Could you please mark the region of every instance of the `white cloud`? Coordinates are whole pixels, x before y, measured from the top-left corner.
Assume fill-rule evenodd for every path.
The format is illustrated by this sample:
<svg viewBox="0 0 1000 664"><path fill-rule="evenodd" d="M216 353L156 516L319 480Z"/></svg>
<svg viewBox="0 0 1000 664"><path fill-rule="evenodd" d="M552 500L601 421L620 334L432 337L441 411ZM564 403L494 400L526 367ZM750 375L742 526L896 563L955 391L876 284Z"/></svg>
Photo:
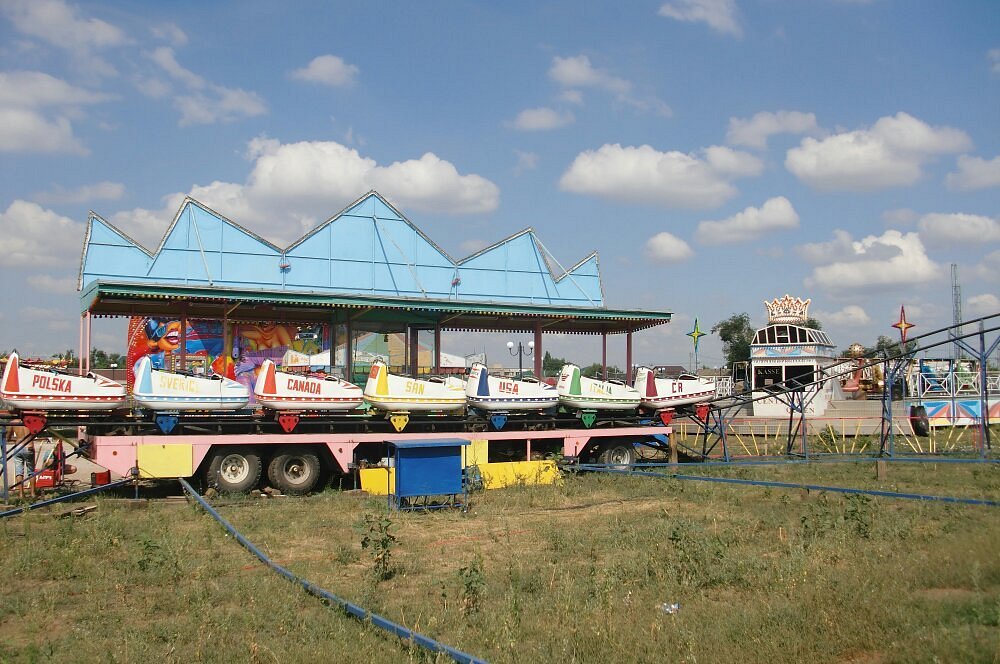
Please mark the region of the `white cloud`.
<svg viewBox="0 0 1000 664"><path fill-rule="evenodd" d="M919 230L921 238L926 242L940 244L979 244L1000 241L1000 221L985 216L960 213L932 213L922 216L919 223Z"/></svg>
<svg viewBox="0 0 1000 664"><path fill-rule="evenodd" d="M704 151L706 160L713 170L721 175L733 177L746 177L759 175L763 170L763 162L753 155L722 146L708 146Z"/></svg>
<svg viewBox="0 0 1000 664"><path fill-rule="evenodd" d="M41 192L31 197L40 204L64 204L68 203L77 204L97 200L118 200L124 195L125 187L122 183L104 181L94 184L81 186L74 189L66 189L60 186L56 186L48 192Z"/></svg>
<svg viewBox="0 0 1000 664"><path fill-rule="evenodd" d="M169 22L152 26L151 31L154 37L167 42L175 46L182 46L188 44L188 38L185 32L178 26L174 23Z"/></svg>
<svg viewBox="0 0 1000 664"><path fill-rule="evenodd" d="M562 101L580 106L584 101L582 92L580 90L570 89L566 89L561 91L558 98Z"/></svg>
<svg viewBox="0 0 1000 664"><path fill-rule="evenodd" d="M23 108L68 107L105 102L113 98L108 95L87 90L70 84L43 72L31 71L0 72L0 106Z"/></svg>
<svg viewBox="0 0 1000 664"><path fill-rule="evenodd" d="M517 157L517 163L514 170L515 175L520 175L528 171L537 169L539 161L539 157L538 153L520 151L515 149L514 151Z"/></svg>
<svg viewBox="0 0 1000 664"><path fill-rule="evenodd" d="M901 233L895 230L888 230L880 236L870 236L858 241L851 240L850 235L843 231L836 231L834 240L830 243L807 245L799 248L800 255L807 260L826 263L817 266L805 281L807 287L818 287L834 292L861 290L874 290L922 284L942 278L943 270L927 256L918 233Z"/></svg>
<svg viewBox="0 0 1000 664"><path fill-rule="evenodd" d="M49 270L52 265L77 265L85 229L84 225L31 202L16 199L4 212L0 212L0 237L4 238L3 260L6 267L16 267L31 270Z"/></svg>
<svg viewBox="0 0 1000 664"><path fill-rule="evenodd" d="M594 67L587 55L563 58L555 55L549 71L550 78L565 89L560 98L569 103L580 104L583 100L580 88L596 89L613 94L616 100L640 111L651 111L668 118L672 113L669 105L651 94L643 97L633 94L633 84L628 80L612 75L608 71Z"/></svg>
<svg viewBox="0 0 1000 664"><path fill-rule="evenodd" d="M984 256L981 262L974 267L974 273L979 279L995 285L1000 279L1000 250L996 250Z"/></svg>
<svg viewBox="0 0 1000 664"><path fill-rule="evenodd" d="M701 221L696 232L696 240L703 244L715 244L736 243L760 239L763 233L781 230L791 230L799 227L799 217L789 200L782 196L768 199L760 208L748 207L741 212L721 221Z"/></svg>
<svg viewBox="0 0 1000 664"><path fill-rule="evenodd" d="M914 210L907 208L897 208L884 211L881 216L883 222L887 225L892 225L903 226L911 224L917 220L918 215Z"/></svg>
<svg viewBox="0 0 1000 664"><path fill-rule="evenodd" d="M995 48L988 51L987 56L992 73L996 74L1000 74L1000 48Z"/></svg>
<svg viewBox="0 0 1000 664"><path fill-rule="evenodd" d="M766 149L769 136L777 134L818 134L819 130L815 114L781 110L776 112L759 112L749 119L730 118L727 139L727 143L758 149Z"/></svg>
<svg viewBox="0 0 1000 664"><path fill-rule="evenodd" d="M738 36L742 36L742 29L736 18L736 5L735 0L671 0L661 6L658 13L662 16L686 22L703 22L717 32Z"/></svg>
<svg viewBox="0 0 1000 664"><path fill-rule="evenodd" d="M3 5L3 11L21 33L42 39L52 45L69 50L92 46L103 47L117 46L127 43L126 35L118 28L104 21L94 18L83 18L77 15L76 9L59 0L7 0Z"/></svg>
<svg viewBox="0 0 1000 664"><path fill-rule="evenodd" d="M724 203L738 192L729 180L739 177L758 174L764 166L754 155L716 146L705 149L705 159L676 151L661 152L648 145L624 147L618 144L605 144L600 149L579 153L560 180L560 188L564 190L614 200L652 204L668 207L699 209L715 207Z"/></svg>
<svg viewBox="0 0 1000 664"><path fill-rule="evenodd" d="M291 74L293 79L336 87L350 86L356 82L356 78L360 70L357 66L347 63L340 57L328 54L316 57L304 68L294 70Z"/></svg>
<svg viewBox="0 0 1000 664"><path fill-rule="evenodd" d="M35 112L23 109L0 108L0 152L41 153L64 153L84 155L89 152L74 136L71 124L67 118L60 117L50 120Z"/></svg>
<svg viewBox="0 0 1000 664"><path fill-rule="evenodd" d="M661 232L646 240L646 254L653 260L658 262L669 263L681 262L690 259L695 253L685 241L668 232Z"/></svg>
<svg viewBox="0 0 1000 664"><path fill-rule="evenodd" d="M421 157L381 166L374 160L338 143L317 141L283 144L274 139L256 138L248 144L247 156L254 164L244 184L217 181L192 187L187 194L236 222L252 229L276 244L286 246L368 190L375 189L406 212L417 211L451 214L479 214L495 210L499 204L499 187L476 174L461 175L454 165L428 152ZM111 221L149 248L155 248L183 198L183 192L165 196L161 210L137 209L113 215Z"/></svg>
<svg viewBox="0 0 1000 664"><path fill-rule="evenodd" d="M965 151L971 147L971 140L964 132L950 127L933 127L901 111L894 116L881 117L871 129L863 129L839 134L820 140L806 137L799 146L788 150L785 163L787 169L803 181L818 190L869 191L915 184L922 175L922 165L935 155Z"/></svg>
<svg viewBox="0 0 1000 664"><path fill-rule="evenodd" d="M571 111L562 113L546 107L522 110L515 119L508 125L516 129L524 131L542 131L554 129L571 124L575 119Z"/></svg>
<svg viewBox="0 0 1000 664"><path fill-rule="evenodd" d="M181 114L179 125L184 126L196 124L213 124L219 122L231 122L243 117L252 117L266 113L266 106L261 98L255 93L236 88L229 88L213 84L178 63L172 49L168 47L159 47L148 54L149 58L171 77L180 83L189 90L189 94L177 96L174 101L175 106Z"/></svg>
<svg viewBox="0 0 1000 664"><path fill-rule="evenodd" d="M78 14L77 9L60 0L7 0L0 4L0 8L19 32L65 50L71 55L71 63L90 76L114 76L117 72L110 63L95 55L94 51L128 44L130 40L122 30L111 24L100 19L83 17Z"/></svg>
<svg viewBox="0 0 1000 664"><path fill-rule="evenodd" d="M588 56L584 55L565 58L555 56L548 75L561 86L569 88L594 88L618 94L627 94L632 87L629 81L612 75L605 70L594 68Z"/></svg>
<svg viewBox="0 0 1000 664"><path fill-rule="evenodd" d="M27 278L27 282L33 289L44 292L63 295L70 294L76 291L77 283L77 277L70 275L62 277L57 277L47 274L40 274L38 275L32 275Z"/></svg>
<svg viewBox="0 0 1000 664"><path fill-rule="evenodd" d="M968 297L967 303L966 312L974 316L983 316L1000 313L1000 298L993 294L982 294Z"/></svg>
<svg viewBox="0 0 1000 664"><path fill-rule="evenodd" d="M446 212L452 214L477 214L495 210L499 203L499 189L495 184L478 175L460 175L453 164L438 157L432 153L425 153L420 159L396 162L386 167L376 167L368 177L375 188L398 201L408 210Z"/></svg>
<svg viewBox="0 0 1000 664"><path fill-rule="evenodd" d="M1000 155L988 161L982 158L965 155L960 155L957 160L958 172L949 173L946 177L946 185L951 190L966 191L1000 186Z"/></svg>
<svg viewBox="0 0 1000 664"><path fill-rule="evenodd" d="M70 117L79 116L82 105L95 104L111 100L111 96L86 90L44 73L31 71L0 72L0 152L88 154L85 146L75 137Z"/></svg>
<svg viewBox="0 0 1000 664"><path fill-rule="evenodd" d="M862 307L855 305L847 305L839 311L833 312L825 312L817 310L813 312L815 318L823 323L838 326L857 326L870 324L871 320L869 316Z"/></svg>

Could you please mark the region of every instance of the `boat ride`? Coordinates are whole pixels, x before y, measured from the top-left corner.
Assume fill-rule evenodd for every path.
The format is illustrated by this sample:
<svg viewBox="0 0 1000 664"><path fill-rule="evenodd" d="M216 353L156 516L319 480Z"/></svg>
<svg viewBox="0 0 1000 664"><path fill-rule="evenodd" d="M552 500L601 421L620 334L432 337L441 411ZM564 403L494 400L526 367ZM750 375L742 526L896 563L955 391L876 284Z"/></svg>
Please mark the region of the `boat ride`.
<svg viewBox="0 0 1000 664"><path fill-rule="evenodd" d="M361 388L336 376L326 376L320 377L279 371L272 360L267 359L262 363L253 391L255 401L263 407L278 411L296 410L319 411L343 411L355 409L362 405L365 397Z"/></svg>
<svg viewBox="0 0 1000 664"><path fill-rule="evenodd" d="M639 391L623 382L615 380L601 380L584 376L579 367L573 364L565 364L562 368L556 388L560 404L570 408L588 410L599 410L634 411L639 407L640 399Z"/></svg>
<svg viewBox="0 0 1000 664"><path fill-rule="evenodd" d="M674 408L710 400L716 396L717 392L716 380L688 374L681 374L675 378L657 377L656 372L648 367L637 367L634 385L640 396L640 404L643 408L655 410Z"/></svg>
<svg viewBox="0 0 1000 664"><path fill-rule="evenodd" d="M18 410L40 409L45 410L112 410L124 406L126 399L126 386L108 378L92 373L77 375L42 366L29 366L21 363L16 352L9 355L0 384L0 398L8 407Z"/></svg>
<svg viewBox="0 0 1000 664"><path fill-rule="evenodd" d="M434 376L426 378L416 378L392 374L383 360L379 359L372 363L368 378L363 392L365 400L375 408L388 412L446 412L464 410L466 406L466 385L463 379L453 376Z"/></svg>
<svg viewBox="0 0 1000 664"><path fill-rule="evenodd" d="M476 362L472 365L466 384L465 392L468 405L489 412L508 411L532 411L545 410L556 406L558 402L558 394L556 389L531 377L515 379L490 375L486 365Z"/></svg>
<svg viewBox="0 0 1000 664"><path fill-rule="evenodd" d="M217 374L204 375L153 368L150 356L144 356L136 363L134 371L135 377L133 396L137 406L156 411L229 411L244 408L249 403L250 395L248 388L237 382Z"/></svg>

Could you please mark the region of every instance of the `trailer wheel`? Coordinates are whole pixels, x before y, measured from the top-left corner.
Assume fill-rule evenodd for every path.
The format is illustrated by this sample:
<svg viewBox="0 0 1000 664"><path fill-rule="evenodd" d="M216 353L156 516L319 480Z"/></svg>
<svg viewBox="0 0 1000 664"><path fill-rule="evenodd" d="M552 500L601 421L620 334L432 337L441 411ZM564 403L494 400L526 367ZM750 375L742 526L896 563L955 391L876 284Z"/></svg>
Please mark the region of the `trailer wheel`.
<svg viewBox="0 0 1000 664"><path fill-rule="evenodd" d="M625 441L614 441L605 444L599 456L599 462L603 464L617 466L630 466L636 462L636 454L634 446L631 442Z"/></svg>
<svg viewBox="0 0 1000 664"><path fill-rule="evenodd" d="M278 452L271 461L268 467L268 479L284 493L291 495L301 495L306 494L313 490L319 481L321 470L321 463L318 455L308 448L302 447L288 447Z"/></svg>
<svg viewBox="0 0 1000 664"><path fill-rule="evenodd" d="M928 417L924 406L911 406L910 411L910 419L912 428L915 435L923 437L929 436L930 430Z"/></svg>
<svg viewBox="0 0 1000 664"><path fill-rule="evenodd" d="M235 447L226 447L215 452L208 467L207 478L207 484L222 492L237 493L249 491L258 484L261 474L261 459L257 452L251 448Z"/></svg>

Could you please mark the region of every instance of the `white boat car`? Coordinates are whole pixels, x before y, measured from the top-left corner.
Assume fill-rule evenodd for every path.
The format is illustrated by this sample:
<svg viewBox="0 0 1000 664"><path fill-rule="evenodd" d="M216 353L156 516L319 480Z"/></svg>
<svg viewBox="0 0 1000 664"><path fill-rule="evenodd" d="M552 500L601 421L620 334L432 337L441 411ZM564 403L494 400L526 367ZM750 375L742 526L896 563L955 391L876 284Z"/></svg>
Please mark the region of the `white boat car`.
<svg viewBox="0 0 1000 664"><path fill-rule="evenodd" d="M716 393L716 380L689 375L682 375L677 378L657 378L653 370L646 367L639 367L636 373L635 386L640 395L640 403L642 407L657 410L692 404L712 399Z"/></svg>
<svg viewBox="0 0 1000 664"><path fill-rule="evenodd" d="M377 359L372 365L364 391L364 397L374 407L387 412L446 412L462 410L466 407L465 382L460 378L451 376L420 379L391 374L383 361Z"/></svg>
<svg viewBox="0 0 1000 664"><path fill-rule="evenodd" d="M216 374L205 376L162 370L153 368L149 356L143 356L136 364L134 369L135 379L133 396L137 405L153 410L165 411L218 410L224 411L236 410L247 406L250 396L249 390L238 382Z"/></svg>
<svg viewBox="0 0 1000 664"><path fill-rule="evenodd" d="M637 390L620 381L603 381L582 376L580 368L572 363L563 366L557 386L558 399L561 404L573 408L592 410L634 410L638 408L641 396Z"/></svg>
<svg viewBox="0 0 1000 664"><path fill-rule="evenodd" d="M478 362L473 364L466 384L465 393L469 405L489 412L530 411L544 410L555 406L558 401L558 393L554 388L533 378L523 378L519 380L498 377L490 375L486 366Z"/></svg>
<svg viewBox="0 0 1000 664"><path fill-rule="evenodd" d="M334 376L321 378L278 371L274 362L267 358L262 364L254 389L254 395L256 402L267 408L280 411L292 410L335 411L351 410L363 404L364 396L360 387Z"/></svg>
<svg viewBox="0 0 1000 664"><path fill-rule="evenodd" d="M12 408L20 410L40 409L45 410L111 410L123 406L126 400L126 389L124 385L96 374L76 375L48 368L22 365L16 353L12 353L9 357L0 382L0 399Z"/></svg>

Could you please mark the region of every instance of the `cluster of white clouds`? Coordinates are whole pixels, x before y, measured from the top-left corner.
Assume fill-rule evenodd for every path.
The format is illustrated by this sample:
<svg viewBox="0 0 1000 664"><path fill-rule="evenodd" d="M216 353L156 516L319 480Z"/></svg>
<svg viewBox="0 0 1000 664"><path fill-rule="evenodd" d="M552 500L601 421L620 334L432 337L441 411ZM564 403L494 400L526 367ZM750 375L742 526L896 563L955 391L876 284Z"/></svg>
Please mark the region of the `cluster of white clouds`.
<svg viewBox="0 0 1000 664"><path fill-rule="evenodd" d="M780 110L776 112L759 112L749 119L730 118L727 136L727 142L733 145L738 145L761 150L766 149L768 138L773 135L780 134L804 134L813 135L821 133L815 114L796 111Z"/></svg>
<svg viewBox="0 0 1000 664"><path fill-rule="evenodd" d="M738 243L759 239L763 233L782 230L793 230L799 227L799 217L791 203L787 198L780 196L769 199L759 209L752 206L726 219L717 221L703 221L699 223L696 233L696 239L703 245Z"/></svg>
<svg viewBox="0 0 1000 664"><path fill-rule="evenodd" d="M165 196L160 210L138 208L113 215L110 221L149 248L155 247L186 194L281 246L289 244L368 190L375 189L404 209L447 214L480 214L494 211L499 206L499 188L492 182L476 174L461 174L454 165L430 152L418 158L381 165L354 149L332 141L306 141L284 144L274 139L258 138L249 142L247 154L253 165L244 183L217 181Z"/></svg>
<svg viewBox="0 0 1000 664"><path fill-rule="evenodd" d="M659 15L665 17L686 22L703 22L716 32L733 35L738 37L742 35L742 30L737 17L737 9L735 0L671 0L660 6Z"/></svg>
<svg viewBox="0 0 1000 664"><path fill-rule="evenodd" d="M150 26L153 39L170 44L145 50L120 28L100 19L83 16L77 8L62 0L7 0L0 4L0 11L26 40L42 43L66 54L68 64L89 87L99 87L103 80L118 78L121 74L108 58L110 53L137 66L137 72L130 74L131 82L141 94L154 99L171 98L182 126L222 123L267 114L267 103L257 92L214 83L180 64L175 48L186 46L189 37L174 23ZM0 151L9 152L88 154L89 150L74 132L73 124L85 119L85 107L114 101L116 96L72 84L39 71L8 71L0 74ZM304 67L289 73L290 79L339 87L353 85L360 69L335 55L319 55ZM153 66L142 70L139 52Z"/></svg>
<svg viewBox="0 0 1000 664"><path fill-rule="evenodd" d="M944 275L942 267L929 258L918 233L903 233L897 230L887 230L881 236L870 235L855 241L847 231L837 230L830 242L805 244L798 248L799 256L808 262L816 264L811 274L804 282L807 287L818 287L833 293L865 290L883 290L906 286L911 287L940 279Z"/></svg>
<svg viewBox="0 0 1000 664"><path fill-rule="evenodd" d="M559 181L561 190L624 202L636 202L674 208L700 209L716 207L734 197L738 192L732 181L739 178L759 175L764 167L763 162L753 155L722 146L713 146L703 149L700 155L675 151L662 152L648 145L635 147L616 144L606 144L596 150L590 150L579 153Z"/></svg>
<svg viewBox="0 0 1000 664"><path fill-rule="evenodd" d="M824 139L804 138L799 146L788 151L785 162L787 169L804 182L817 189L827 191L872 191L892 187L913 185L923 176L922 166L936 155L968 151L973 144L965 132L949 127L933 127L906 113L901 112L894 116L881 118L870 128L835 134Z"/></svg>
<svg viewBox="0 0 1000 664"><path fill-rule="evenodd" d="M668 104L654 95L636 95L633 82L594 65L588 55L582 54L568 57L554 56L547 75L559 88L558 101L571 105L582 105L584 101L584 91L589 90L608 94L616 102L642 112L651 111L668 118L672 113ZM557 129L574 123L576 119L572 111L567 108L558 109L546 106L523 109L513 120L504 123L509 127L522 131L547 131Z"/></svg>
<svg viewBox="0 0 1000 664"><path fill-rule="evenodd" d="M214 84L179 64L172 47L162 46L147 53L148 58L154 63L171 79L182 88L182 92L175 94L171 86L159 79L145 80L141 89L149 96L157 98L173 95L173 104L180 114L179 124L183 126L233 121L241 118L258 116L267 113L266 104L260 96L251 91Z"/></svg>

